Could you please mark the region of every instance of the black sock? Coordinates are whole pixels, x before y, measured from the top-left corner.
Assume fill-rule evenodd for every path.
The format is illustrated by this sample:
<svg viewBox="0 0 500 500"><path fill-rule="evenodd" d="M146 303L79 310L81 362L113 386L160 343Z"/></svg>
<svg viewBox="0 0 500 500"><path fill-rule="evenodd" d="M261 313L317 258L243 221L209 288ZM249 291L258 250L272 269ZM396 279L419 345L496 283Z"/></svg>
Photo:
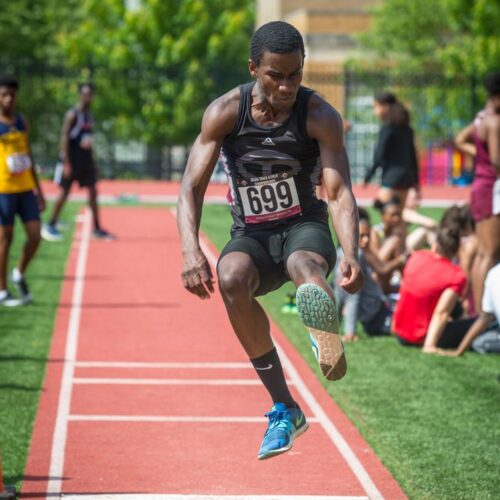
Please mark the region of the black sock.
<svg viewBox="0 0 500 500"><path fill-rule="evenodd" d="M271 351L264 355L250 360L261 380L268 391L274 403L279 402L283 403L288 407L297 407L297 406L291 395L287 386L282 367L275 347Z"/></svg>

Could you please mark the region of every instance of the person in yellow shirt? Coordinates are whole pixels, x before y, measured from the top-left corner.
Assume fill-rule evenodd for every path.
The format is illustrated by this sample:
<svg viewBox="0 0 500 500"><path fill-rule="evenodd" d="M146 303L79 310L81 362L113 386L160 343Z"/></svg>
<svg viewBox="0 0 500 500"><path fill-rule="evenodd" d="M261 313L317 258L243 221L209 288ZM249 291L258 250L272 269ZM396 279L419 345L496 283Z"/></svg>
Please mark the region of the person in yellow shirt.
<svg viewBox="0 0 500 500"><path fill-rule="evenodd" d="M45 207L45 200L35 170L30 148L28 132L28 123L21 115L15 112L16 97L19 86L18 81L10 76L0 76L0 306L16 306L28 304L32 301L32 297L27 286L24 276L26 269L36 253L40 242L40 213ZM19 291L19 298L14 298L7 289L8 256L12 240L16 214L20 216L25 228L27 238L17 266L13 268L10 278Z"/></svg>

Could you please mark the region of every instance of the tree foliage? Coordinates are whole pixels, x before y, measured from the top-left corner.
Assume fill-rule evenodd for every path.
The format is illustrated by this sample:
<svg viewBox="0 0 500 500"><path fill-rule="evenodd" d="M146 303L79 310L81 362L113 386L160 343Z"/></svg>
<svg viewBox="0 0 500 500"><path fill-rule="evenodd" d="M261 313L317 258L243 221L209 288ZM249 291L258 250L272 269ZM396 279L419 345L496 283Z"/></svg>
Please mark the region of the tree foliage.
<svg viewBox="0 0 500 500"><path fill-rule="evenodd" d="M375 52L379 59L370 60L370 67L385 68L386 83L383 88L392 90L410 106L414 124L423 143L444 142L473 117L484 101L485 95L482 83L484 74L500 69L500 0L384 0L374 11L374 22L370 31L359 38L365 47ZM352 67L366 69L366 64L353 62Z"/></svg>
<svg viewBox="0 0 500 500"><path fill-rule="evenodd" d="M159 148L164 145L191 143L199 129L203 112L209 101L248 78L246 64L254 17L252 0L141 0L137 9L128 11L125 0L18 0L2 2L0 12L0 72L13 72L21 79L20 109L31 118L33 138L45 144L39 151L44 156L44 149L55 150L64 110L76 102L77 83L92 79L97 88L94 110L98 124L108 139L137 140Z"/></svg>
<svg viewBox="0 0 500 500"><path fill-rule="evenodd" d="M5 67L22 65L49 64L60 64L63 55L58 44L58 35L62 25L68 30L73 29L76 19L74 14L79 0L25 0L7 1L1 1L0 16L0 64Z"/></svg>
<svg viewBox="0 0 500 500"><path fill-rule="evenodd" d="M80 67L90 64L97 82L100 99L100 115L116 117L113 134L120 137L138 137L151 144L187 143L193 140L199 128L203 111L210 100L248 77L246 66L249 40L253 25L252 1L248 0L214 0L207 2L200 0L143 0L136 11L127 11L122 0L82 0L77 13L82 20L76 30L68 31L60 36L60 42L71 66Z"/></svg>
<svg viewBox="0 0 500 500"><path fill-rule="evenodd" d="M361 38L366 46L372 48L383 58L395 59L403 68L443 72L447 76L482 74L499 69L500 53L500 2L496 0L385 0L374 12L375 18L372 30Z"/></svg>

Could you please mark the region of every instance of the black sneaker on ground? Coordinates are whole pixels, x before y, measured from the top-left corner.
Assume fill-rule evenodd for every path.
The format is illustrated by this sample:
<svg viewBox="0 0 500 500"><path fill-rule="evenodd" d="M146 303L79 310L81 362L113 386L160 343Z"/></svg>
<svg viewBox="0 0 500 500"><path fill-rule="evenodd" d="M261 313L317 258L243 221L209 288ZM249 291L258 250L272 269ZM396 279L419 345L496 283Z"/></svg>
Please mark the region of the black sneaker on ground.
<svg viewBox="0 0 500 500"><path fill-rule="evenodd" d="M26 282L24 278L18 280L14 279L14 276L12 272L11 276L11 280L17 288L20 296L18 300L22 301L23 305L31 303L33 301L32 296L30 292Z"/></svg>
<svg viewBox="0 0 500 500"><path fill-rule="evenodd" d="M92 233L92 237L95 239L108 240L108 241L115 240L116 238L113 234L103 229L95 229Z"/></svg>

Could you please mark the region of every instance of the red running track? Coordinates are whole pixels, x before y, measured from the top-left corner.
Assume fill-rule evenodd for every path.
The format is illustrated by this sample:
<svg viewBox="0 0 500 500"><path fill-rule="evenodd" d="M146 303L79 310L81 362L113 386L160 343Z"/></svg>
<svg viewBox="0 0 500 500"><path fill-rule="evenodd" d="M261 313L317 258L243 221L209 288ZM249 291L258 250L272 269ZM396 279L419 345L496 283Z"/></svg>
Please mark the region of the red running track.
<svg viewBox="0 0 500 500"><path fill-rule="evenodd" d="M175 203L179 192L179 182L155 181L113 180L104 180L99 182L98 187L100 197L105 201L114 201L123 196L133 196L140 202ZM470 187L456 186L422 186L422 192L423 204L429 206L447 206L453 203L464 203L469 201L470 193ZM228 188L226 184L210 183L206 195L206 202L225 203ZM373 203L378 186L370 185L365 188L355 184L353 191L359 203L364 205ZM41 184L47 197L52 199L58 194L58 188L53 182L45 181ZM72 198L80 200L86 198L87 194L85 189L80 189L75 186L72 191Z"/></svg>
<svg viewBox="0 0 500 500"><path fill-rule="evenodd" d="M405 498L404 493L364 440L327 393L300 356L274 324L272 328L293 393L309 418L310 430L297 440L291 452L266 461L258 461L256 456L266 425L263 413L269 409L270 401L231 330L220 295L215 294L210 301L201 301L183 290L179 275L181 260L174 216L165 208L104 208L106 223L119 235L116 242L90 241L89 214L82 216L68 262L46 378L34 430L22 492L22 498L45 498L130 500L205 499L263 499ZM215 255L213 247L205 245L213 265Z"/></svg>

